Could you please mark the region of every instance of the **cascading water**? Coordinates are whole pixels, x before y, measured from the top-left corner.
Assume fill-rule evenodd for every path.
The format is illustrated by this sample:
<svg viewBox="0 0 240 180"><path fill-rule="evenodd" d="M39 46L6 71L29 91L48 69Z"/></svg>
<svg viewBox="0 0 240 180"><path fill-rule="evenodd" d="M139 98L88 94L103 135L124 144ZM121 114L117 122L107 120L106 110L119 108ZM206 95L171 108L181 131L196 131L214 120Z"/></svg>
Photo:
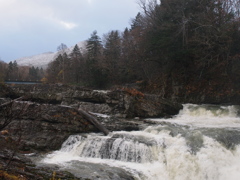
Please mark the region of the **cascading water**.
<svg viewBox="0 0 240 180"><path fill-rule="evenodd" d="M236 106L195 105L190 104L186 104L181 112L176 116L171 119L147 119L159 123L140 131L124 132L126 131L113 132L107 136L102 136L98 134L92 134L72 135L64 142L61 149L46 156L41 162L45 164L56 164L63 169L72 173L79 177L83 177L91 179L135 179L158 180L234 180L240 179L240 119L238 115L240 108Z"/></svg>

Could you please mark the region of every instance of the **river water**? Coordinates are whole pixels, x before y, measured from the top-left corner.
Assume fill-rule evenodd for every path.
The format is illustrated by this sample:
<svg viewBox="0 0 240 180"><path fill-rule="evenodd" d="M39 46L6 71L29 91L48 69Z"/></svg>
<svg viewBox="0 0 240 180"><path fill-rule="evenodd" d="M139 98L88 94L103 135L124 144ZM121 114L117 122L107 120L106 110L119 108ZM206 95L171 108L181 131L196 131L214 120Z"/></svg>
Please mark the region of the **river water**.
<svg viewBox="0 0 240 180"><path fill-rule="evenodd" d="M115 179L156 180L239 180L240 174L240 106L234 106L198 105L189 104L185 104L183 110L176 116L170 119L147 119L157 124L147 127L141 131L130 131L132 132L120 131L113 132L106 136L99 134L83 134L70 136L63 144L61 150L50 153L40 161L43 164L53 164L64 170L68 171L79 177L92 179L111 180Z"/></svg>

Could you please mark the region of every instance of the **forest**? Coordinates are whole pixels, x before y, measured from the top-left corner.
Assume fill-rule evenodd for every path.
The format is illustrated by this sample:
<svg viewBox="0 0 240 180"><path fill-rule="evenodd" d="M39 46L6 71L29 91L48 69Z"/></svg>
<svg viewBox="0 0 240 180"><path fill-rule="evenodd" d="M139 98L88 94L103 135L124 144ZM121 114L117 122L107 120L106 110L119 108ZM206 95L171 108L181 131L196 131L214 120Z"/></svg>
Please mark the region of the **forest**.
<svg viewBox="0 0 240 180"><path fill-rule="evenodd" d="M43 69L43 68L36 67L32 66L33 67L25 66L19 66L16 61L12 62L11 60L8 64L0 60L0 83L4 81L39 81L43 78L44 78L45 73Z"/></svg>
<svg viewBox="0 0 240 180"><path fill-rule="evenodd" d="M64 52L64 46L58 50L61 52L58 57L48 65L43 75L43 70L32 67L28 67L28 72L26 76L30 79L44 79L44 82L55 83L72 84L87 87L103 89L133 84L137 84L141 91L155 93L167 98L173 94L181 96L187 93L195 93L201 91L207 93L214 93L220 95L235 93L239 93L240 83L240 2L235 0L161 0L161 4L156 0L144 1L146 0L139 0L139 5L142 11L137 14L135 18L131 20L131 26L122 32L118 30L112 30L100 37L95 30L86 41L86 49L81 49L76 45L70 54ZM10 68L16 68L16 62L11 64L0 63L0 80L6 79L15 75L10 72L17 72ZM26 72L26 66L24 71L18 67L18 76L23 76L22 72Z"/></svg>

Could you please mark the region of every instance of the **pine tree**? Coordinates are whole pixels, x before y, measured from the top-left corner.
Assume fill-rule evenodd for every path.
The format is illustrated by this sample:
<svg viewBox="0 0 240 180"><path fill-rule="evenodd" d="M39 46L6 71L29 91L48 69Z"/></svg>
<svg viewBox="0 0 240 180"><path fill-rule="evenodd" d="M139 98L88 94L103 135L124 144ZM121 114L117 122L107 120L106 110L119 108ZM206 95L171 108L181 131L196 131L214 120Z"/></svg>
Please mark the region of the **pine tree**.
<svg viewBox="0 0 240 180"><path fill-rule="evenodd" d="M12 72L14 68L13 69L13 64L11 60L8 65L8 71L11 72Z"/></svg>
<svg viewBox="0 0 240 180"><path fill-rule="evenodd" d="M138 74L142 74L142 73L141 68L137 68L135 67L137 66L139 67L139 64L136 64L138 55L136 56L135 52L136 45L134 45L134 36L132 35L133 31L128 30L128 28L126 28L123 33L122 36L122 53L120 62L119 66L120 72L119 77L121 78L121 82L124 83L134 82L137 80L139 80L135 77L138 76L138 78L141 78L141 76L136 74L138 73L136 72L140 70L141 72ZM141 54L137 54L139 55Z"/></svg>
<svg viewBox="0 0 240 180"><path fill-rule="evenodd" d="M82 53L81 53L80 49L77 44L76 44L73 49L70 55L70 56L72 59L81 58L82 57Z"/></svg>
<svg viewBox="0 0 240 180"><path fill-rule="evenodd" d="M37 67L36 69L33 65L30 69L29 67L29 77L31 81L35 81L40 80L39 75L39 68Z"/></svg>
<svg viewBox="0 0 240 180"><path fill-rule="evenodd" d="M106 43L105 44L104 53L106 66L108 70L109 74L109 77L111 77L111 81L116 82L118 81L119 77L119 67L121 52L121 39L118 31L112 31L106 35L105 38Z"/></svg>
<svg viewBox="0 0 240 180"><path fill-rule="evenodd" d="M139 12L133 20L132 19L131 26L131 30L130 28L131 31L135 29L142 28L144 27L144 19L141 13Z"/></svg>
<svg viewBox="0 0 240 180"><path fill-rule="evenodd" d="M87 41L87 46L86 46L89 59L95 59L100 55L101 55L102 48L101 39L97 34L97 31L94 31L91 35L91 36Z"/></svg>
<svg viewBox="0 0 240 180"><path fill-rule="evenodd" d="M106 71L106 70L103 63L103 54L102 56L103 46L100 38L97 34L97 31L94 31L91 35L91 36L87 41L87 55L88 59L86 61L86 73L88 77L88 83L92 86L94 86L100 88L105 87L108 82Z"/></svg>
<svg viewBox="0 0 240 180"><path fill-rule="evenodd" d="M70 78L73 83L80 83L81 80L82 84L84 80L83 76L84 77L85 68L85 64L83 56L78 46L79 45L75 45L75 46L70 55L70 59L71 63L70 62L70 67L69 67L71 70Z"/></svg>
<svg viewBox="0 0 240 180"><path fill-rule="evenodd" d="M17 69L18 67L16 61L14 61L14 64L11 60L8 65L7 75L7 79L10 80L16 80L17 78Z"/></svg>

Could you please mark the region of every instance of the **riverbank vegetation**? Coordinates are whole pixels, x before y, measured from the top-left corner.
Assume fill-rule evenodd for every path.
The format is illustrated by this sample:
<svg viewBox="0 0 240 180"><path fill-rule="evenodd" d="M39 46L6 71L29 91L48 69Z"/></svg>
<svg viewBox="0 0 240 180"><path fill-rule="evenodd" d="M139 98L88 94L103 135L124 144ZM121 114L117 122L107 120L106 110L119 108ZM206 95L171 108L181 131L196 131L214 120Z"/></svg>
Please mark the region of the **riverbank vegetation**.
<svg viewBox="0 0 240 180"><path fill-rule="evenodd" d="M16 61L12 62L11 60L8 64L2 61L0 61L0 83L6 81L40 81L44 76L44 72L43 68L36 67L32 66L19 66Z"/></svg>
<svg viewBox="0 0 240 180"><path fill-rule="evenodd" d="M86 50L80 50L77 44L70 55L64 53L59 55L57 59L50 64L47 71L47 77L50 82L68 82L101 88L113 85L120 85L139 82L144 90L160 94L163 96L169 96L173 93L178 94L194 93L198 91L203 91L207 93L219 93L219 95L228 93L239 88L240 69L240 11L240 1L230 0L162 0L160 4L157 0L147 1L142 0L138 2L142 9L142 12L137 14L131 23L131 29L126 28L123 33L115 30L107 32L101 39L97 34L97 30L93 32L87 42Z"/></svg>

